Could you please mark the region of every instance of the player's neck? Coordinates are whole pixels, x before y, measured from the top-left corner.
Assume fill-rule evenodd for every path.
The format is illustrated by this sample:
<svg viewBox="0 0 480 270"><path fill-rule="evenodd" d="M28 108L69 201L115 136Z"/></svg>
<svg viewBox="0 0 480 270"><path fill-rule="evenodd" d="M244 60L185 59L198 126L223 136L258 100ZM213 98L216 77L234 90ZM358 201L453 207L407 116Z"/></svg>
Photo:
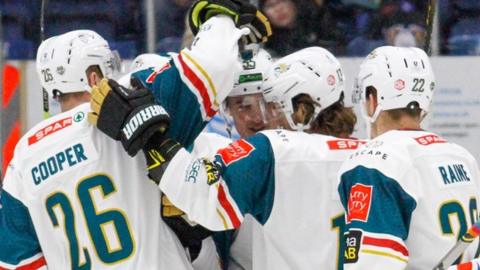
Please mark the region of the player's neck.
<svg viewBox="0 0 480 270"><path fill-rule="evenodd" d="M80 102L69 102L67 103L63 102L60 104L61 108L61 111L64 112L72 109L82 104L88 102L86 101L80 101L82 102L78 101Z"/></svg>
<svg viewBox="0 0 480 270"><path fill-rule="evenodd" d="M67 93L69 94L62 95L59 99L62 113L63 112L70 110L82 104L90 101L90 95L89 93L85 91L86 92Z"/></svg>
<svg viewBox="0 0 480 270"><path fill-rule="evenodd" d="M417 119L409 117L402 117L395 121L386 115L380 114L376 122L372 124L372 138L382 135L382 134L392 130L421 130L420 123Z"/></svg>

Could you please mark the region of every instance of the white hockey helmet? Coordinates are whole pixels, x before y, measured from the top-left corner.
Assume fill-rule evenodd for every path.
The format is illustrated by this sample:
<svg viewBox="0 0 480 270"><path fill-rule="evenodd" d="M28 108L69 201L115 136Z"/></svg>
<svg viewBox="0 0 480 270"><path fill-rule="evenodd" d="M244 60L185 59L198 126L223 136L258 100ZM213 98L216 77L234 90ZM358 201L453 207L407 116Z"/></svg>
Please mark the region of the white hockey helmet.
<svg viewBox="0 0 480 270"><path fill-rule="evenodd" d="M131 88L130 80L132 73L145 69L152 67L159 67L157 68L163 67L170 61L170 57L162 56L157 54L149 53L144 53L146 54L141 54L136 57L132 62L129 69L127 74L123 75L118 81L118 83L128 88Z"/></svg>
<svg viewBox="0 0 480 270"><path fill-rule="evenodd" d="M274 102L278 103L289 124L292 129L301 131L309 128L311 123L321 111L339 100L344 90L344 78L343 71L339 62L334 55L325 49L320 47L309 47L286 56L276 61L271 67L263 83L264 95L266 102ZM294 108L293 99L301 94L309 95L316 104L314 113L310 119L309 123L295 123L292 117L294 113Z"/></svg>
<svg viewBox="0 0 480 270"><path fill-rule="evenodd" d="M224 119L226 126L227 134L235 133L234 129L241 128L237 131L241 136L245 136L241 126L254 126L261 129L267 120L264 103L262 84L269 67L272 65L272 59L269 53L265 50L261 48L256 44L251 44L246 47L242 54L242 69L238 72L234 74L234 86L227 98L223 102L220 108L219 113ZM263 124L259 123L260 118ZM234 99L234 105L231 104Z"/></svg>
<svg viewBox="0 0 480 270"><path fill-rule="evenodd" d="M117 53L111 51L106 40L94 31L88 30L75 30L64 34L52 37L42 42L37 52L36 65L37 72L42 86L51 98L61 93L69 93L86 91L90 91L91 87L89 86L86 72L87 68L94 65L98 65L104 76L110 78L117 76L121 69L121 64L120 59Z"/></svg>
<svg viewBox="0 0 480 270"><path fill-rule="evenodd" d="M386 110L406 108L416 102L423 111L427 113L431 104L435 83L433 71L427 54L421 49L412 47L407 48L388 46L383 46L372 51L365 59L361 65L359 73L355 81L354 89L352 99L353 103L366 102L366 91L367 87L371 86L375 88L377 92L377 99L378 105L374 114L370 117L366 114L364 106L362 107L364 118L371 123L375 122L380 112Z"/></svg>
<svg viewBox="0 0 480 270"><path fill-rule="evenodd" d="M235 79L234 86L232 90L229 94L229 96L238 96L258 93L262 93L262 88L261 86L266 73L268 69L272 64L272 56L265 50L260 48L257 50L249 50L253 55L248 60L243 60L242 65L242 70L238 73L235 74Z"/></svg>
<svg viewBox="0 0 480 270"><path fill-rule="evenodd" d="M146 54L141 54L139 55L135 58L130 66L129 72L134 72L151 67L162 67L171 60L170 59L169 57L163 56L157 54L149 53L144 53Z"/></svg>

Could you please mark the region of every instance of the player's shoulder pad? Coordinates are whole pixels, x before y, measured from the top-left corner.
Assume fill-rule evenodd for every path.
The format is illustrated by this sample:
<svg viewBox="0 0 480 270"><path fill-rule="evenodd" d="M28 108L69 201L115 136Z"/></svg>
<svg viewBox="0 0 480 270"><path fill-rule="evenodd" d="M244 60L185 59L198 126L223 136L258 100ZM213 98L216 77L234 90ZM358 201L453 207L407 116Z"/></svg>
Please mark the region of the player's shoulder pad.
<svg viewBox="0 0 480 270"><path fill-rule="evenodd" d="M272 148L269 140L263 133L258 133L246 139L242 139L235 141L231 143L226 147L222 148L217 151L217 156L222 162L224 166L228 166L246 158L248 158L249 162L255 162L259 160L267 160L273 158Z"/></svg>
<svg viewBox="0 0 480 270"><path fill-rule="evenodd" d="M280 157L301 160L309 159L314 160L320 160L342 161L346 159L347 155L361 146L365 141L354 139L345 139L319 134L311 134L302 132L282 130L269 130L260 132L268 137L271 142L276 157Z"/></svg>
<svg viewBox="0 0 480 270"><path fill-rule="evenodd" d="M134 79L142 84L142 86L148 89L152 89L153 85L154 82L158 75L168 70L172 67L172 65L171 61L169 61L162 65L157 67L150 67L134 72L131 74L131 78Z"/></svg>
<svg viewBox="0 0 480 270"><path fill-rule="evenodd" d="M408 141L407 148L411 157L416 158L426 154L440 155L446 153L450 155L453 154L469 160L471 161L475 161L475 159L470 152L463 147L455 143L450 142L446 139L439 135L431 132L425 131L420 131L416 132L411 132L411 135L404 140Z"/></svg>
<svg viewBox="0 0 480 270"><path fill-rule="evenodd" d="M350 153L347 157L340 170L340 175L358 166L363 166L369 168L376 169L386 175L394 179L398 179L404 175L405 171L412 166L409 156L408 146L410 143L406 139L391 133L387 132L363 144L356 150Z"/></svg>
<svg viewBox="0 0 480 270"><path fill-rule="evenodd" d="M87 115L90 110L89 103L84 103L68 111L56 115L44 120L33 127L22 137L17 145L15 152L20 151L30 151L34 149L42 148L46 147L50 144L58 142L54 139L56 138L63 137L66 132L89 126L87 119Z"/></svg>
<svg viewBox="0 0 480 270"><path fill-rule="evenodd" d="M228 146L232 141L231 139L212 132L201 132L195 140L193 146L186 150L191 150L191 153L196 156L203 157L210 157L214 155L218 149L223 148Z"/></svg>

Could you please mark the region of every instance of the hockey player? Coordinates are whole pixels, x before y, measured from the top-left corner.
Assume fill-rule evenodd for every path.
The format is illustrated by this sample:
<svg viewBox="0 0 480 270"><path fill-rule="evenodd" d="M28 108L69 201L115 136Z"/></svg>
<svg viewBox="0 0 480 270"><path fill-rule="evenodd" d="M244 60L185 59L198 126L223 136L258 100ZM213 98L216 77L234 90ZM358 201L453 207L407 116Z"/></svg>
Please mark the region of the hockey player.
<svg viewBox="0 0 480 270"><path fill-rule="evenodd" d="M51 269L151 269L192 269L182 247L174 235L161 220L159 212L160 194L146 178L143 168L144 159L140 158L133 159L124 153L119 145L87 123L90 95L88 90L104 76L112 77L117 63L106 41L94 31L79 30L49 38L40 45L37 55L37 71L42 85L50 95L59 101L63 112L38 124L25 134L16 146L14 157L8 168L1 198L0 221L0 269L36 269L47 265Z"/></svg>
<svg viewBox="0 0 480 270"><path fill-rule="evenodd" d="M429 60L425 52L417 48L400 48L387 46L375 49L369 54L361 65L356 84L355 99L361 102L363 113L373 140L351 155L343 165L340 174L340 183L338 189L342 203L347 213L346 236L345 269L391 269L432 269L457 240L477 218L479 187L479 172L476 160L468 151L458 145L449 142L437 134L421 129L421 121L430 108L435 88L434 74ZM472 259L465 255L462 260Z"/></svg>
<svg viewBox="0 0 480 270"><path fill-rule="evenodd" d="M242 70L234 75L235 77L233 90L222 104L224 109L228 110L228 115L226 118L228 124L227 128L230 133L233 126L237 129L242 137L250 136L260 129L257 125L260 120L261 128L265 128L266 122L265 116L261 117L255 114L259 112L258 107L263 105L263 98L261 86L263 78L267 69L271 64L271 57L264 49L258 49L258 45L252 44L249 48L242 53L247 59L242 62ZM142 82L138 81L139 78L148 78L151 73L156 71L160 72L169 61L169 57L152 54L143 54L136 57L133 62L128 73L121 78L118 82L127 88L131 87L130 80L134 81L134 87L138 87L141 84L149 86L149 84L146 80ZM187 147L195 156L212 156L220 148L226 147L232 140L213 133L202 132L195 140L192 146ZM198 241L193 243L189 241L188 236L184 237L179 235L184 245L189 247L189 251L196 260L192 263L196 269L214 269L207 263L201 263L211 256L211 243L209 239L203 240L199 257L196 256ZM182 215L181 211L177 211L172 205L165 205L169 200L163 199L164 206L163 210L164 217L169 217ZM131 77L136 71L140 71L138 73Z"/></svg>
<svg viewBox="0 0 480 270"><path fill-rule="evenodd" d="M187 213L190 219L215 232L238 228L244 220L245 215L250 214L254 219L253 240L251 244L250 265L255 269L337 269L340 254L343 218L342 209L336 190L336 175L341 162L361 142L348 139L286 130L308 130L312 133L351 134L355 123L355 117L350 109L343 106L343 90L344 80L339 63L333 55L321 48L313 48L278 61L271 67L266 82L266 99L272 103L267 106L279 115L274 126L282 125L285 130L263 131L249 138L240 140L218 151L213 160L195 157L164 136L152 136L143 148L149 167L149 175L160 181L160 187L175 205ZM99 118L104 117L102 111L120 107L102 103ZM114 88L109 92L114 94L119 91ZM334 126L339 129L324 128ZM97 91L104 91L101 86ZM103 130L110 128L104 125Z"/></svg>

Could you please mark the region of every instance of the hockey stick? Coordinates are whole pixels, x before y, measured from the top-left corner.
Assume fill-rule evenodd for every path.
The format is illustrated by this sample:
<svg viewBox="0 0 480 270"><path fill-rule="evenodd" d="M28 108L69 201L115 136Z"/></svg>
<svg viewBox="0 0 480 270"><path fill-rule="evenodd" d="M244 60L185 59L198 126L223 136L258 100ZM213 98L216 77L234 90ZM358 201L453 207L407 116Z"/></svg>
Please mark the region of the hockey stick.
<svg viewBox="0 0 480 270"><path fill-rule="evenodd" d="M444 270L454 263L455 260L460 257L460 256L466 249L480 234L480 220L473 224L472 226L460 239L447 253L440 261L438 265L432 270Z"/></svg>
<svg viewBox="0 0 480 270"><path fill-rule="evenodd" d="M45 39L45 7L47 0L42 0L41 6L40 19L40 42L43 42ZM46 119L50 117L49 108L49 103L48 92L42 86L42 90L43 110L43 118Z"/></svg>
<svg viewBox="0 0 480 270"><path fill-rule="evenodd" d="M431 43L434 19L435 15L436 9L437 0L428 0L428 4L425 21L426 32L425 35L425 43L424 48L425 52L429 55L431 55Z"/></svg>

